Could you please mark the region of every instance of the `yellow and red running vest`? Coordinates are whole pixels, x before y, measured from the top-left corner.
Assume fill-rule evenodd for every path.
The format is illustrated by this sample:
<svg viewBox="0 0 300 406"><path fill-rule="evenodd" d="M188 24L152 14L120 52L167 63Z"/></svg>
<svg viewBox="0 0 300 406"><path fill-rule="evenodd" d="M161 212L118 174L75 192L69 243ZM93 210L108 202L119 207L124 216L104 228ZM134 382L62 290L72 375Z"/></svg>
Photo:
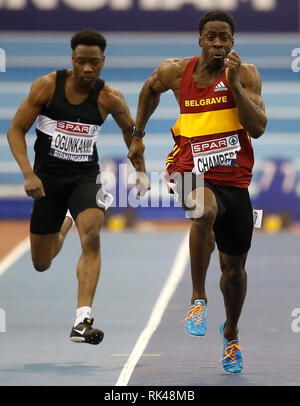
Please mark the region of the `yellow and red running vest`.
<svg viewBox="0 0 300 406"><path fill-rule="evenodd" d="M212 84L204 88L198 87L194 81L192 75L199 57L194 57L187 65L181 81L180 92L180 116L171 130L175 143L173 150L169 153L166 161L167 171L169 175L175 172L183 173L192 171L197 174L203 173L205 179L219 185L247 188L252 178L252 170L254 162L253 151L249 134L242 126L239 121L237 108L226 75L226 71Z"/></svg>

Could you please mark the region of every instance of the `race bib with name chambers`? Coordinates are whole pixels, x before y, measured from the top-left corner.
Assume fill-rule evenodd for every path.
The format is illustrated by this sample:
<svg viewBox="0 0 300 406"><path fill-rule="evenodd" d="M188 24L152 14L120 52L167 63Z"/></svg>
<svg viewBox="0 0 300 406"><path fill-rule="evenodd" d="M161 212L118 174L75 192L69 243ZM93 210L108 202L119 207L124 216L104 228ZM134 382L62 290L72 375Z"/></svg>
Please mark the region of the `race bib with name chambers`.
<svg viewBox="0 0 300 406"><path fill-rule="evenodd" d="M61 159L69 161L85 162L92 161L94 146L97 140L101 127L96 125L62 121L58 121L52 136L52 140L49 155Z"/></svg>
<svg viewBox="0 0 300 406"><path fill-rule="evenodd" d="M236 164L237 153L241 148L239 141L238 135L234 134L229 136L201 142L192 143L191 145L194 163L193 173L197 174L202 174L217 166L235 166Z"/></svg>

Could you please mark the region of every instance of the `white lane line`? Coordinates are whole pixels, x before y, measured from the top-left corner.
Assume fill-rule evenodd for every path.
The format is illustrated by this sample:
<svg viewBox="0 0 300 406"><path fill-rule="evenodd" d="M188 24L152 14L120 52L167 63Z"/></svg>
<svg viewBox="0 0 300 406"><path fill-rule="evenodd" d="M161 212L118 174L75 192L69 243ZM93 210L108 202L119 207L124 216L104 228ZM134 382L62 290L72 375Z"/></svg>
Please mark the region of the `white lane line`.
<svg viewBox="0 0 300 406"><path fill-rule="evenodd" d="M189 232L188 232L181 243L174 261L172 269L158 298L146 326L139 337L126 363L123 368L115 386L126 386L128 383L133 372L149 341L159 325L166 308L180 281L184 273L189 257L189 250L188 246L189 236Z"/></svg>
<svg viewBox="0 0 300 406"><path fill-rule="evenodd" d="M26 237L26 238L17 244L0 262L0 276L20 258L30 249L30 241L29 237Z"/></svg>

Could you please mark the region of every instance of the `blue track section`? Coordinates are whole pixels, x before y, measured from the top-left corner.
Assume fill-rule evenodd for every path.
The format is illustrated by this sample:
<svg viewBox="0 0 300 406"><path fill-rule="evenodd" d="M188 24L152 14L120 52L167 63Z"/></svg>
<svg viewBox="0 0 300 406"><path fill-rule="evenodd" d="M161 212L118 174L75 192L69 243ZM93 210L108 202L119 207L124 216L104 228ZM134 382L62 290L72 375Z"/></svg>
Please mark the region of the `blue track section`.
<svg viewBox="0 0 300 406"><path fill-rule="evenodd" d="M79 235L73 232L68 235L61 253L54 260L50 270L40 273L33 270L29 251L0 276L0 306L6 313L5 332L0 332L1 356L0 386L82 386L113 387L147 324L155 304L166 282L183 236L182 232L126 232L118 234L101 232L102 266L101 275L93 306L94 325L104 330L104 338L99 347L73 343L68 339L75 315L77 286L76 275L76 266L80 253ZM244 369L242 375L232 376L226 375L219 361L222 356L222 343L218 331L220 323L225 320L223 298L219 288L220 271L217 250L213 253L206 281L208 300L208 329L205 338L196 339L186 334L183 320L186 316L190 305L191 287L190 270L188 265L171 299L156 330L152 336L132 373L126 390L130 391L132 386L162 386L195 387L197 398L201 399L203 386L287 386L299 386L300 369L299 336L299 238L292 234L280 233L273 235L258 232L254 234L252 247L247 260L248 290L239 325L239 332L244 360Z"/></svg>

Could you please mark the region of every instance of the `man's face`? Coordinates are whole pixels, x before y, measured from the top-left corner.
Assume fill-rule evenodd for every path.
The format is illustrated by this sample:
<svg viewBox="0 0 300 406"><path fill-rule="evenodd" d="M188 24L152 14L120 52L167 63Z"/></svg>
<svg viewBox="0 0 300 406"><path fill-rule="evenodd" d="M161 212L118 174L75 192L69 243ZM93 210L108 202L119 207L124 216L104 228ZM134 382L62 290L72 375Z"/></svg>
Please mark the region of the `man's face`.
<svg viewBox="0 0 300 406"><path fill-rule="evenodd" d="M233 46L234 41L230 27L228 23L221 21L212 21L206 23L202 32L199 42L200 47L202 47L202 55L207 62L210 67L218 69L224 65L224 59L231 50Z"/></svg>
<svg viewBox="0 0 300 406"><path fill-rule="evenodd" d="M72 54L72 61L75 78L79 81L81 85L88 85L93 83L99 76L102 68L104 64L105 58L101 49L97 46L78 45L75 49Z"/></svg>

